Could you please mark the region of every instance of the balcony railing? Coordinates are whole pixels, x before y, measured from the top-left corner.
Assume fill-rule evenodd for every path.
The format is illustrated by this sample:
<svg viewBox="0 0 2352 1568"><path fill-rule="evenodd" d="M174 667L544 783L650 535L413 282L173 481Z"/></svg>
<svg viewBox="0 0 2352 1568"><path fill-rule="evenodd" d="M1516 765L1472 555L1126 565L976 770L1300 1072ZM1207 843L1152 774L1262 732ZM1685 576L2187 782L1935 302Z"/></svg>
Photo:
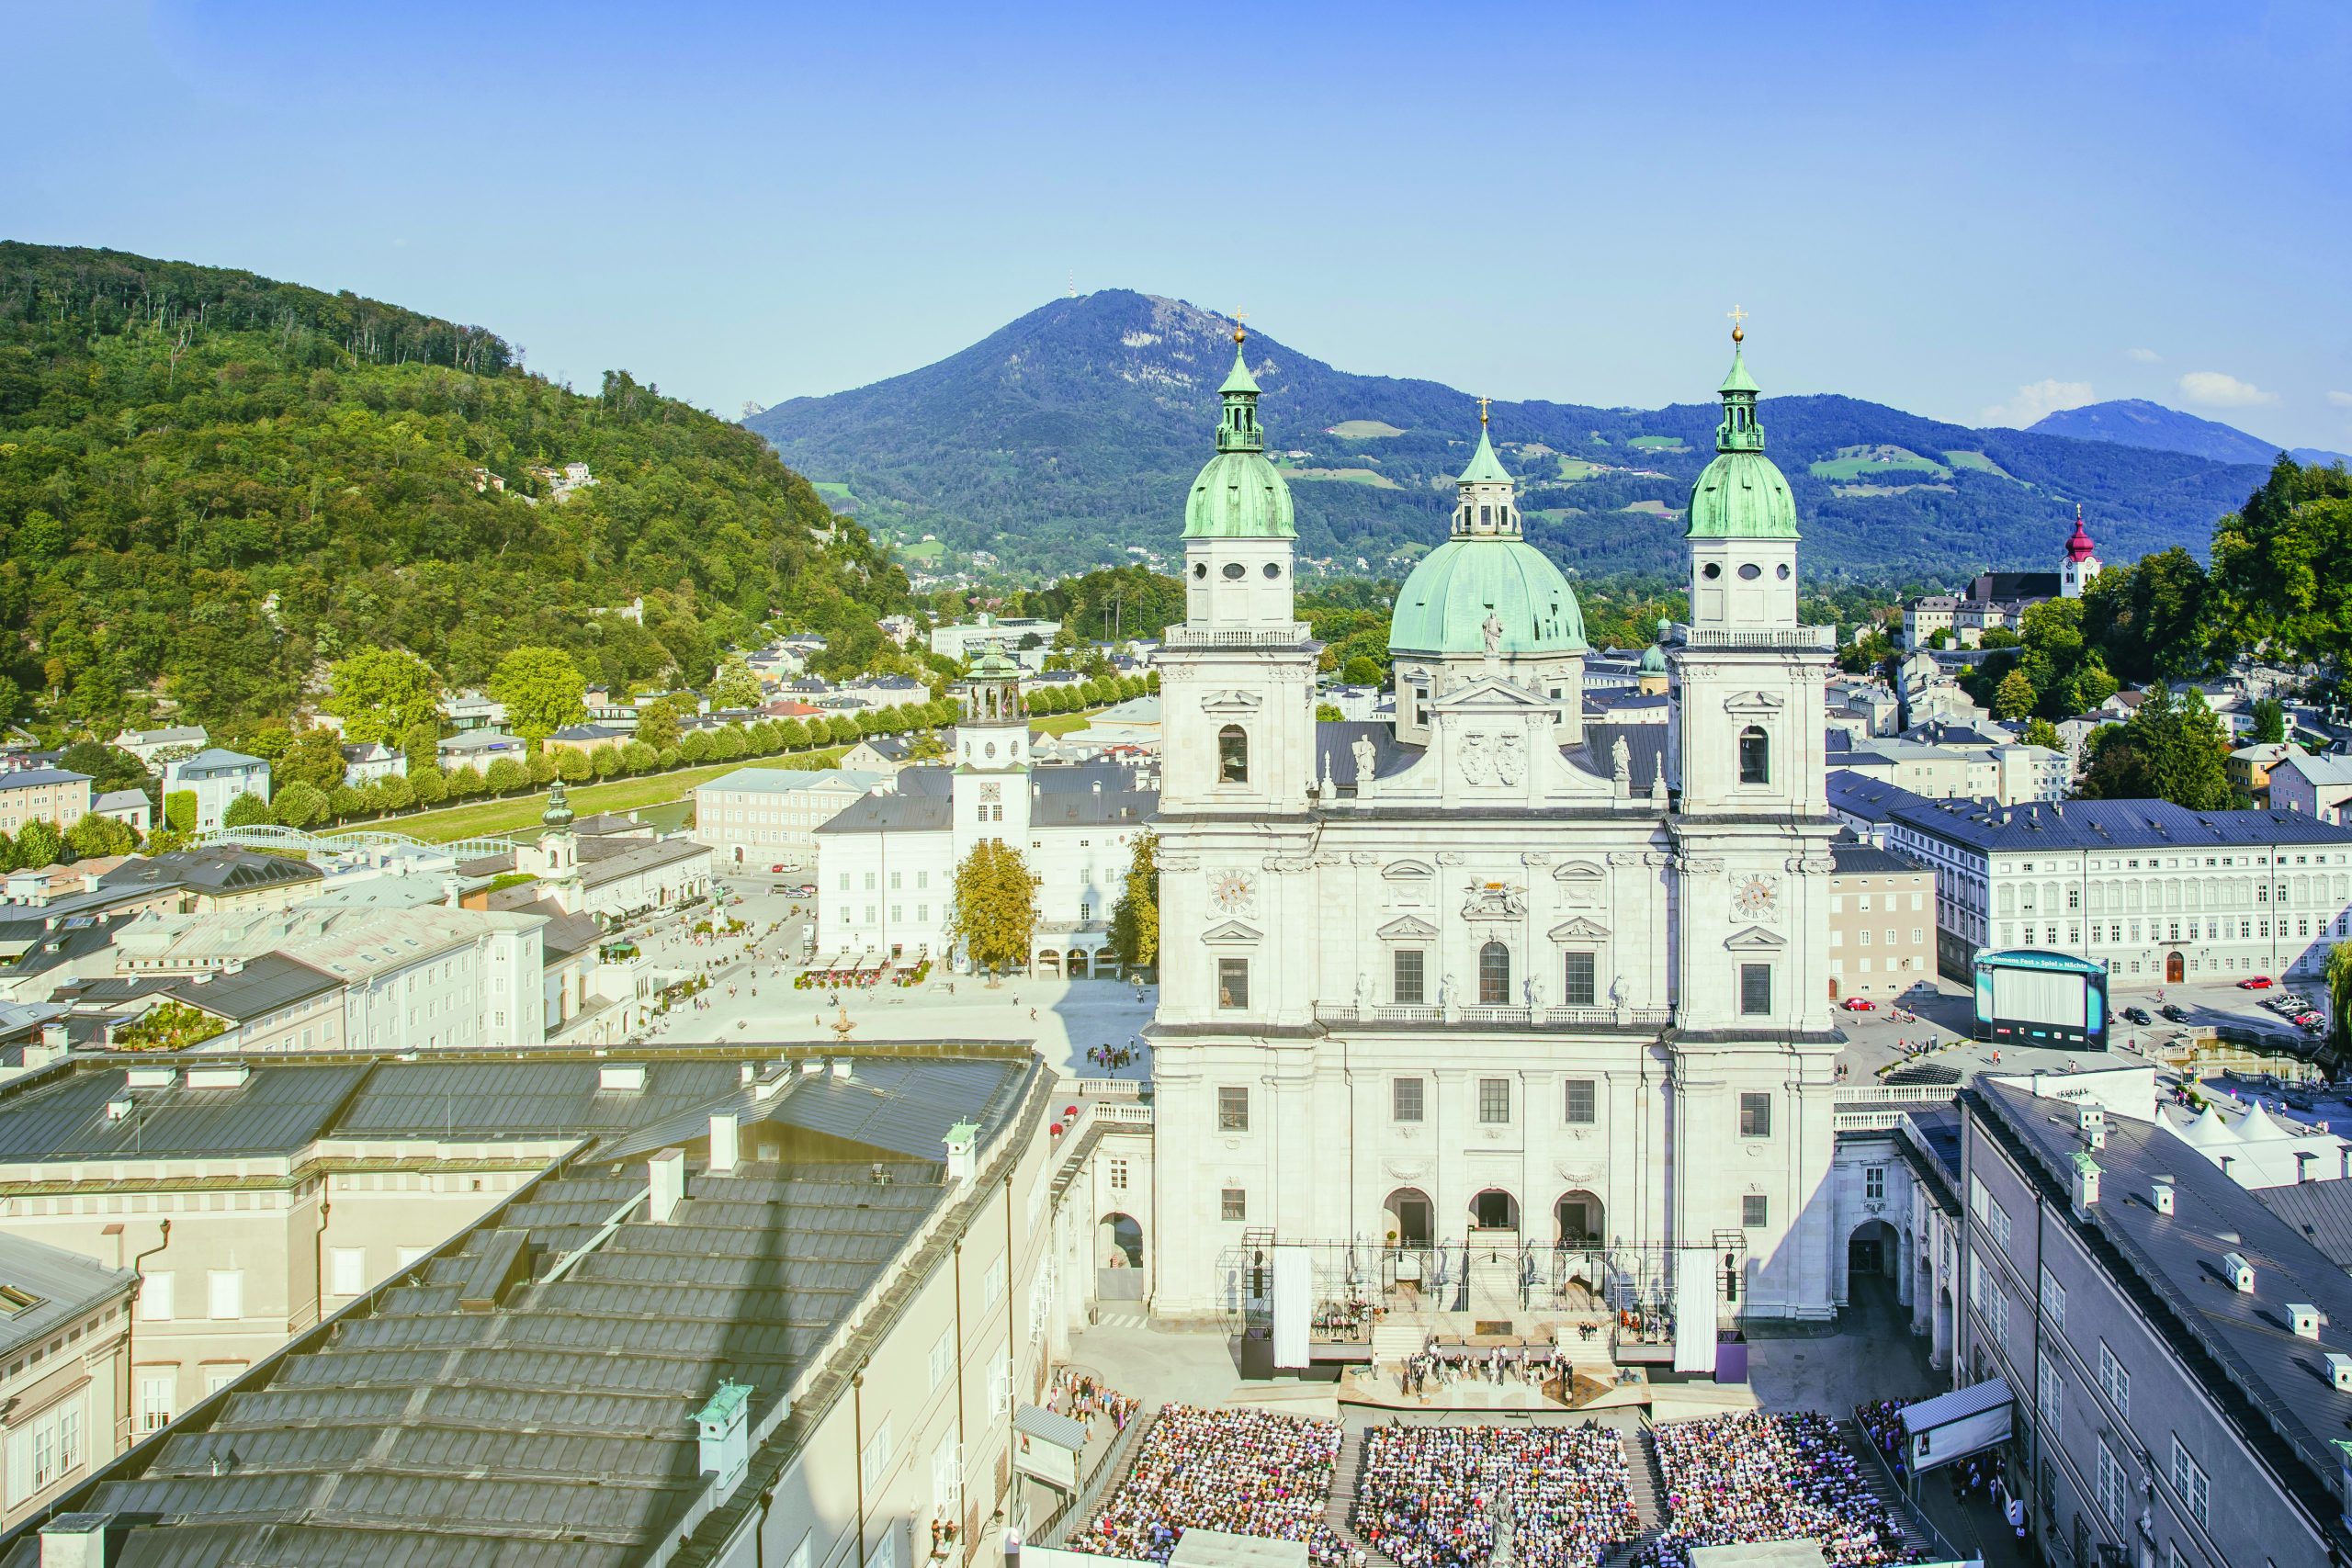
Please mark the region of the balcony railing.
<svg viewBox="0 0 2352 1568"><path fill-rule="evenodd" d="M1296 648L1310 639L1311 628L1306 623L1292 623L1288 627L1264 628L1196 627L1179 624L1165 628L1161 647L1172 649L1222 649Z"/></svg>
<svg viewBox="0 0 2352 1568"><path fill-rule="evenodd" d="M1588 1007L1555 1007L1544 1010L1544 1021L1548 1024L1569 1026L1615 1026L1621 1023L1631 1025L1662 1026L1672 1022L1672 1009L1661 1007L1628 1008L1621 1010L1611 1008Z"/></svg>
<svg viewBox="0 0 2352 1568"><path fill-rule="evenodd" d="M1837 645L1834 626L1801 626L1740 630L1683 626L1679 628L1684 647L1701 649L1786 649L1804 651L1834 651Z"/></svg>
<svg viewBox="0 0 2352 1568"><path fill-rule="evenodd" d="M1455 1024L1470 1026L1660 1027L1673 1022L1673 1010L1665 1007L1599 1008L1544 1008L1467 1005L1448 1011L1436 1005L1359 1005L1351 1003L1317 1003L1313 1012L1318 1022L1347 1024Z"/></svg>
<svg viewBox="0 0 2352 1568"><path fill-rule="evenodd" d="M1531 1022L1532 1010L1529 1008L1488 1005L1469 1005L1458 1010L1461 1021L1475 1024L1522 1025Z"/></svg>

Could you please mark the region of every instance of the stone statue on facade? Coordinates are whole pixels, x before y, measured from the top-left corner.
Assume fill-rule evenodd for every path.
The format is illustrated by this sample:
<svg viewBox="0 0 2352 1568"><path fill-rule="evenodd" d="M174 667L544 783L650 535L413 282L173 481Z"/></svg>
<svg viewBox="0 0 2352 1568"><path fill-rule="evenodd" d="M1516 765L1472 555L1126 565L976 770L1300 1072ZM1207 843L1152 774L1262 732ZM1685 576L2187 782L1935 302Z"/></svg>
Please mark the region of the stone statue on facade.
<svg viewBox="0 0 2352 1568"><path fill-rule="evenodd" d="M1615 794L1621 797L1630 797L1632 794L1630 751L1626 738L1621 734L1614 740L1611 750L1612 778Z"/></svg>
<svg viewBox="0 0 2352 1568"><path fill-rule="evenodd" d="M1504 628L1497 614L1491 608L1481 627L1484 639L1485 654L1488 660L1498 658Z"/></svg>
<svg viewBox="0 0 2352 1568"><path fill-rule="evenodd" d="M1360 797L1369 789L1374 775L1375 750L1374 743L1368 736L1360 736L1351 744L1355 771L1353 782Z"/></svg>

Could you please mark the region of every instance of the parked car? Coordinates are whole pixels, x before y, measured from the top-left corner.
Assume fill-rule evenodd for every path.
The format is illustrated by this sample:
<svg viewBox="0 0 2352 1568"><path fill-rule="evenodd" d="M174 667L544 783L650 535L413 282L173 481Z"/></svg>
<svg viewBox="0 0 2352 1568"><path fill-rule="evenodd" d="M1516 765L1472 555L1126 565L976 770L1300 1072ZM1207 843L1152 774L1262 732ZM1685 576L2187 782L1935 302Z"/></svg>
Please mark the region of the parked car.
<svg viewBox="0 0 2352 1568"><path fill-rule="evenodd" d="M771 874L780 874L786 872L788 868L783 863L779 863L771 865Z"/></svg>
<svg viewBox="0 0 2352 1568"><path fill-rule="evenodd" d="M2238 988L2251 990L2268 989L2274 983L2271 977L2265 976L2254 976L2237 983Z"/></svg>
<svg viewBox="0 0 2352 1568"><path fill-rule="evenodd" d="M2165 1004L2159 1010L2162 1016L2174 1022L2185 1022L2188 1021L2189 1015L2186 1010L2176 1004Z"/></svg>
<svg viewBox="0 0 2352 1568"><path fill-rule="evenodd" d="M2130 1022L2142 1027L2152 1026L2153 1019L2145 1010L2137 1006L2131 1006L2122 1010L2122 1016Z"/></svg>
<svg viewBox="0 0 2352 1568"><path fill-rule="evenodd" d="M1851 1011L1874 1011L1875 1004L1867 998L1857 997L1850 997L1844 999L1840 1005L1844 1010Z"/></svg>
<svg viewBox="0 0 2352 1568"><path fill-rule="evenodd" d="M791 897L808 898L815 897L819 890L814 883L805 883L789 890Z"/></svg>

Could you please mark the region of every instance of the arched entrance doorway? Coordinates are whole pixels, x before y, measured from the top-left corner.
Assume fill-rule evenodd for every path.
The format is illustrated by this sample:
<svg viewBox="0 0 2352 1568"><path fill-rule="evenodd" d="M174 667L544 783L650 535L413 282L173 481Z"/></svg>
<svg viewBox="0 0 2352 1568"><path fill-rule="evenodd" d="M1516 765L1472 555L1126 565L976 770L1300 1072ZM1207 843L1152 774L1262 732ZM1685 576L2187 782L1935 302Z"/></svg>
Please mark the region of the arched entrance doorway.
<svg viewBox="0 0 2352 1568"><path fill-rule="evenodd" d="M1407 1248L1426 1248L1433 1244L1432 1204L1428 1196L1416 1187L1395 1190L1384 1201L1384 1231L1391 1239L1391 1245Z"/></svg>
<svg viewBox="0 0 2352 1568"><path fill-rule="evenodd" d="M1952 1297L1949 1286L1938 1291L1934 1312L1930 1364L1938 1370L1951 1366L1952 1325Z"/></svg>
<svg viewBox="0 0 2352 1568"><path fill-rule="evenodd" d="M1114 1212L1103 1216L1098 1226L1097 1261L1105 1268L1140 1269L1143 1262L1141 1228L1136 1221L1124 1213Z"/></svg>
<svg viewBox="0 0 2352 1568"><path fill-rule="evenodd" d="M1885 1219L1873 1217L1860 1224L1849 1235L1848 1246L1849 1294L1865 1279L1892 1280L1900 1261L1899 1234Z"/></svg>
<svg viewBox="0 0 2352 1568"><path fill-rule="evenodd" d="M1555 1206L1555 1239L1561 1247L1598 1247L1604 1237L1603 1207L1598 1197L1587 1190L1579 1189L1564 1195Z"/></svg>
<svg viewBox="0 0 2352 1568"><path fill-rule="evenodd" d="M1067 977L1073 979L1087 977L1090 971L1090 955L1085 950L1073 950L1069 951L1066 963Z"/></svg>
<svg viewBox="0 0 2352 1568"><path fill-rule="evenodd" d="M1840 999L1840 987L1839 981L1834 976L1828 980L1828 998L1834 1002Z"/></svg>
<svg viewBox="0 0 2352 1568"><path fill-rule="evenodd" d="M1517 1231L1519 1221L1518 1206L1514 1197L1504 1190L1489 1189L1474 1195L1469 1206L1471 1223L1476 1229Z"/></svg>
<svg viewBox="0 0 2352 1568"><path fill-rule="evenodd" d="M1035 968L1038 977L1057 977L1060 972L1060 954L1058 950L1040 950L1036 955Z"/></svg>
<svg viewBox="0 0 2352 1568"><path fill-rule="evenodd" d="M2185 978L2185 955L2177 949L2166 953L2165 976L2168 984L2180 984Z"/></svg>

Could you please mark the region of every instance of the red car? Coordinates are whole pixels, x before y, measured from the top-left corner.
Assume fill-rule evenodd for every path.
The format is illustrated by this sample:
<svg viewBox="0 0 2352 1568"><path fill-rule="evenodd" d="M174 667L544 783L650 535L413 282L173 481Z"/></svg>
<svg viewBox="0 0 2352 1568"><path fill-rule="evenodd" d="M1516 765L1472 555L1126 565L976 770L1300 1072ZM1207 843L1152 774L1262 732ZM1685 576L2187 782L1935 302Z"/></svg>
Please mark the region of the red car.
<svg viewBox="0 0 2352 1568"><path fill-rule="evenodd" d="M771 866L771 874L779 874L785 873L787 868L784 863L775 863Z"/></svg>
<svg viewBox="0 0 2352 1568"><path fill-rule="evenodd" d="M1857 997L1847 998L1840 1005L1846 1010L1853 1011L1864 1011L1874 1010L1875 1004L1867 998Z"/></svg>
<svg viewBox="0 0 2352 1568"><path fill-rule="evenodd" d="M2271 977L2265 976L2257 976L2237 982L2238 988L2251 990L2259 990L2270 988L2274 983Z"/></svg>

